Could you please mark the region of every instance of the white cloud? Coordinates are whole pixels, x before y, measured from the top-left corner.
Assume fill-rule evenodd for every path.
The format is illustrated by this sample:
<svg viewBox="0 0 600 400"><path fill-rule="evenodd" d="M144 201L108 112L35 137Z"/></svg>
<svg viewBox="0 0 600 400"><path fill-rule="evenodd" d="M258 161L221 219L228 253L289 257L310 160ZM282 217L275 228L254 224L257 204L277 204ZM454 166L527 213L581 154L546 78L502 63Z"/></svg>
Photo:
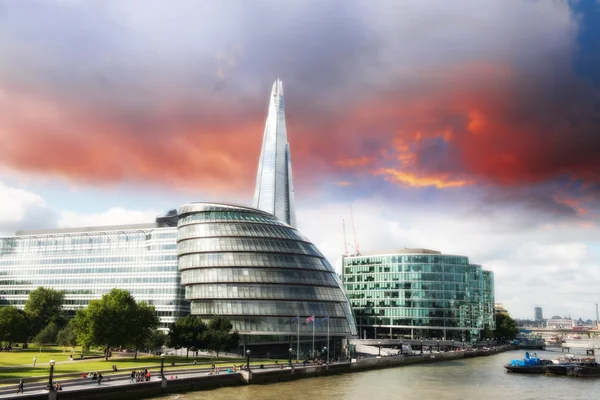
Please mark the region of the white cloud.
<svg viewBox="0 0 600 400"><path fill-rule="evenodd" d="M39 227L47 227L53 223L54 215L43 198L35 193L26 190L10 187L0 181L0 235L12 235L18 229L23 229L36 226Z"/></svg>
<svg viewBox="0 0 600 400"><path fill-rule="evenodd" d="M152 223L155 219L161 213L157 211L153 210L137 211L139 210L127 210L121 207L113 207L104 212L92 213L85 213L70 211L62 211L57 222L58 227L64 228L73 227L99 226L130 224Z"/></svg>
<svg viewBox="0 0 600 400"><path fill-rule="evenodd" d="M444 253L468 256L472 263L482 264L485 269L492 270L495 274L496 302L502 302L512 315L521 318L533 318L533 307L542 306L546 315L570 315L574 317L594 318L594 303L598 302L597 283L600 279L600 267L591 250L600 243L600 229L596 226L582 228L579 220L553 222L550 215L531 212L527 215L509 205L495 205L493 216L471 213L468 206L446 205L425 206L417 201L388 203L370 200L353 203L357 240L363 254L391 253L405 247L434 249ZM353 242L349 205L337 203L301 209L298 213L299 230L315 244L340 273L343 244L342 218L346 220L347 243Z"/></svg>

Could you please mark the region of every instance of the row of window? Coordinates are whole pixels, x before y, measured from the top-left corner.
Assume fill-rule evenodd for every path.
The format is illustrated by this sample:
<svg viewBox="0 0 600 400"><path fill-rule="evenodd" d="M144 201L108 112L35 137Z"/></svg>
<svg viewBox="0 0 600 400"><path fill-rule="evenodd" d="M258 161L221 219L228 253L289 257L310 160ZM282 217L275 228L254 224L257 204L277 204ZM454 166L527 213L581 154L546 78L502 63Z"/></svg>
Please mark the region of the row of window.
<svg viewBox="0 0 600 400"><path fill-rule="evenodd" d="M247 267L253 266L258 267L293 268L298 268L328 271L334 271L325 259L319 257L303 255L283 255L267 253L263 254L259 253L240 253L206 253L186 254L179 257L179 269L184 269L200 267L227 266L236 267L236 266Z"/></svg>
<svg viewBox="0 0 600 400"><path fill-rule="evenodd" d="M350 318L351 314L347 314L339 303L300 302L264 301L245 301L227 300L205 301L194 301L191 305L191 310L192 314L203 315L261 315L290 316L290 318L296 316L308 316L317 315L335 317L346 317Z"/></svg>
<svg viewBox="0 0 600 400"><path fill-rule="evenodd" d="M166 283L179 284L179 277L174 274L169 274L172 276L152 276L146 273L135 276L106 276L108 275L101 276L89 274L72 276L62 275L43 277L36 279L28 278L28 284L50 287L60 285L91 285L95 284L120 286L123 285L146 284L162 284ZM0 275L0 285L23 285L23 280L5 280ZM3 289L0 293L4 293Z"/></svg>
<svg viewBox="0 0 600 400"><path fill-rule="evenodd" d="M342 291L338 288L320 287L296 286L260 285L253 285L206 284L202 285L189 285L185 287L186 299L214 299L221 298L244 299L264 299L321 301L347 301Z"/></svg>
<svg viewBox="0 0 600 400"><path fill-rule="evenodd" d="M360 326L382 325L387 326L409 326L417 328L437 327L442 328L483 328L483 321L480 319L471 319L457 320L434 318L401 318L379 317L357 317L357 324Z"/></svg>
<svg viewBox="0 0 600 400"><path fill-rule="evenodd" d="M334 273L315 271L283 270L246 268L201 268L203 269L183 270L181 273L181 284L185 284L216 282L235 282L262 283L301 284L338 287L337 281L333 277Z"/></svg>
<svg viewBox="0 0 600 400"><path fill-rule="evenodd" d="M320 256L318 251L311 243L269 239L231 238L203 238L201 239L195 239L185 240L178 243L178 254L182 255L190 253L201 252L236 251L270 252L300 254Z"/></svg>
<svg viewBox="0 0 600 400"><path fill-rule="evenodd" d="M252 237L281 238L302 241L308 241L304 237L295 230L287 227L272 225L232 223L223 223L221 224L200 224L184 226L178 229L178 240L193 238L223 236L246 237Z"/></svg>
<svg viewBox="0 0 600 400"><path fill-rule="evenodd" d="M120 254L109 256L97 256L91 255L79 256L67 253L63 256L46 257L38 255L32 257L22 256L0 258L0 266L22 265L33 266L40 265L47 266L51 266L69 264L125 264L129 263L134 264L145 263L168 262L174 263L177 259L176 252L173 251L168 253L163 252L147 253Z"/></svg>
<svg viewBox="0 0 600 400"><path fill-rule="evenodd" d="M379 291L366 291L354 291L347 294L349 299L384 299L388 298L395 299L426 299L433 300L437 299L454 300L461 300L470 298L474 300L483 299L483 296L469 296L464 292L429 291L417 290L408 291L402 290L391 290L387 291L383 290Z"/></svg>
<svg viewBox="0 0 600 400"><path fill-rule="evenodd" d="M353 308L384 307L397 307L420 308L450 308L457 309L461 307L468 307L471 302L464 300L419 300L397 299L387 299L385 300L352 300L351 304ZM480 302L473 304L482 304Z"/></svg>
<svg viewBox="0 0 600 400"><path fill-rule="evenodd" d="M454 319L469 318L469 315L478 314L473 312L472 309L470 314L468 308L460 310L444 309L416 308L368 308L364 309L358 308L353 309L356 316L369 315L374 315L396 317L408 317L412 318L423 317Z"/></svg>
<svg viewBox="0 0 600 400"><path fill-rule="evenodd" d="M131 245L122 243L113 245L85 246L64 246L60 247L56 246L40 247L17 247L10 250L1 252L0 257L31 257L52 256L57 257L62 255L71 257L78 256L110 256L121 253L124 254L143 254L149 252L157 252L159 251L166 252L177 249L176 238L159 244L135 245Z"/></svg>
<svg viewBox="0 0 600 400"><path fill-rule="evenodd" d="M479 278L481 273L481 266L465 265L429 264L423 264L405 263L403 264L367 265L363 266L344 266L344 275L359 274L376 274L389 273L412 272L420 272L442 274L455 274L463 276L468 274L472 274Z"/></svg>
<svg viewBox="0 0 600 400"><path fill-rule="evenodd" d="M399 263L420 263L437 264L441 263L446 264L456 264L465 265L469 264L467 257L461 256L439 255L420 254L418 255L396 255L376 256L346 257L344 260L344 266L355 265L363 265Z"/></svg>
<svg viewBox="0 0 600 400"><path fill-rule="evenodd" d="M424 280L415 280L413 281L383 282L348 284L345 285L346 290L350 291L355 290L367 290L390 289L421 290L441 290L455 292L464 292L468 290L468 286L464 284L440 282L435 282Z"/></svg>
<svg viewBox="0 0 600 400"><path fill-rule="evenodd" d="M69 276L78 275L87 276L91 274L108 274L112 275L125 274L149 274L165 272L173 276L178 273L177 264L174 263L170 265L143 265L137 264L124 266L120 265L110 266L95 266L83 265L71 268L65 268L61 266L41 268L22 267L12 266L3 268L4 275L0 274L0 281L11 278L22 278L26 277L30 279L34 276L38 276L42 279L51 279L51 276Z"/></svg>
<svg viewBox="0 0 600 400"><path fill-rule="evenodd" d="M264 223L276 225L282 225L284 224L274 217L271 217L266 215L249 212L227 211L212 211L210 212L201 212L192 214L179 219L178 226L179 227L200 222L237 222L242 221L260 223Z"/></svg>
<svg viewBox="0 0 600 400"><path fill-rule="evenodd" d="M35 250L46 248L52 248L57 249L69 247L94 247L99 248L114 245L130 245L145 246L146 242L167 239L168 241L176 239L177 235L177 228L157 228L153 230L142 230L133 232L113 231L102 233L91 232L66 234L58 233L43 235L0 238L0 252L9 251L12 249Z"/></svg>
<svg viewBox="0 0 600 400"><path fill-rule="evenodd" d="M260 317L234 317L229 318L235 330L241 333L254 332L263 332L267 333L272 332L285 332L290 334L294 334L298 331L298 326L296 322L291 323L290 318ZM331 318L322 322L322 318L316 318L316 322L314 322L314 333L322 335L326 335L329 330L330 335L337 334L346 334L350 331L348 323L346 319L337 319ZM305 323L306 317L303 317L300 321L299 330L301 335L313 335L313 322Z"/></svg>
<svg viewBox="0 0 600 400"><path fill-rule="evenodd" d="M104 285L101 280L95 284L83 288L78 284L78 288L74 288L70 285L53 285L47 284L43 286L66 292L65 297L67 298L71 295L89 295L90 299L99 297L104 294L115 288L127 290L136 297L147 295L172 295L173 298L182 296L185 290L177 285L164 286L164 284L160 287L155 288L149 287L140 287ZM27 288L23 288L23 285L19 285L18 288L11 289L4 287L0 293L0 297L11 295L19 295L28 296L31 291L40 285L35 284Z"/></svg>

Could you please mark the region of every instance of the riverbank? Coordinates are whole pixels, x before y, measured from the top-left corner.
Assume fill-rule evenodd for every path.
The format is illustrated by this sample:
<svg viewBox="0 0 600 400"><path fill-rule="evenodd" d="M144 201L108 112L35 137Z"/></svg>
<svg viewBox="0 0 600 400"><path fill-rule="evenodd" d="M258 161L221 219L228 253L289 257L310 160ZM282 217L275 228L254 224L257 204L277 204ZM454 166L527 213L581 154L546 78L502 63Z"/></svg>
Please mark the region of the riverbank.
<svg viewBox="0 0 600 400"><path fill-rule="evenodd" d="M407 357L396 356L377 358L367 358L348 363L337 363L319 366L310 364L305 367L283 368L279 367L260 369L256 368L251 371L243 371L236 373L228 374L224 372L218 375L208 375L206 370L185 372L172 379L169 372L164 380L155 379L149 382L135 383L129 383L128 378L115 379L98 385L94 382L88 382L80 381L65 385L63 391L56 393L43 390L43 385L36 387L26 387L25 394L15 395L16 388L10 392L4 392L0 394L1 399L25 398L33 400L44 399L79 400L86 399L95 400L105 399L116 400L123 399L148 398L173 393L190 392L232 386L275 383L315 377L358 372L375 369L399 367L403 366L438 362L485 356L513 349L513 346L503 346L484 351L433 353Z"/></svg>

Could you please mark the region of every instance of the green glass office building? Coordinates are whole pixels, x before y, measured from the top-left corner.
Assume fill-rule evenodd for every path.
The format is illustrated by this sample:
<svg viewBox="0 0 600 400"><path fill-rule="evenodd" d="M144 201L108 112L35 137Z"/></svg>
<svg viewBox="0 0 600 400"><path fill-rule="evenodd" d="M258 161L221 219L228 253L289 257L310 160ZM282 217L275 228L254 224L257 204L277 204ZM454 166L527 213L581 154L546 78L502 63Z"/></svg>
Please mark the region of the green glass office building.
<svg viewBox="0 0 600 400"><path fill-rule="evenodd" d="M359 335L363 338L394 338L468 340L479 338L484 328L495 329L493 313L494 295L494 283L493 272L483 270L480 265L470 263L468 257L442 254L437 251L421 249L406 249L392 254L345 256L343 262L342 279L355 316Z"/></svg>

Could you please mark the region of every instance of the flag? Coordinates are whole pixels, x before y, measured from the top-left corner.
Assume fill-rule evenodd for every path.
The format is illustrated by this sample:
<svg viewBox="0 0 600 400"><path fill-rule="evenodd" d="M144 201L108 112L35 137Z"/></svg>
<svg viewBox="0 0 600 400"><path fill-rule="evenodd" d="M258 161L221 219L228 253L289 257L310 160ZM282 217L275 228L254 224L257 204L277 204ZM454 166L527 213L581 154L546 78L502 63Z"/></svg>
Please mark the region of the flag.
<svg viewBox="0 0 600 400"><path fill-rule="evenodd" d="M327 316L323 318L319 321L322 322L329 320L329 317Z"/></svg>
<svg viewBox="0 0 600 400"><path fill-rule="evenodd" d="M315 316L314 315L310 317L309 316L306 320L306 323L313 322L315 320Z"/></svg>
<svg viewBox="0 0 600 400"><path fill-rule="evenodd" d="M292 324L298 321L299 319L298 315L297 317L291 318L288 323L291 324Z"/></svg>

